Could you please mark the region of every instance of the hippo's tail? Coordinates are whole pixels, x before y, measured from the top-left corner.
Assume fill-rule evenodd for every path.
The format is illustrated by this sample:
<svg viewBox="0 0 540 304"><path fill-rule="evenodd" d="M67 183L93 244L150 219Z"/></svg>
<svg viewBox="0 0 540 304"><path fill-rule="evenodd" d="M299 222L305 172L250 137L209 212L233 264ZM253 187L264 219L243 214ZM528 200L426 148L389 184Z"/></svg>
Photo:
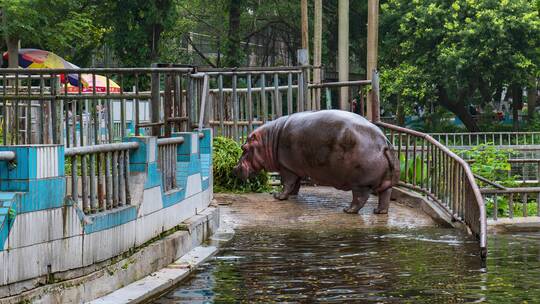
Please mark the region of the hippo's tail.
<svg viewBox="0 0 540 304"><path fill-rule="evenodd" d="M377 192L381 192L388 189L399 183L400 177L400 165L399 160L396 156L395 150L392 144L388 141L388 146L384 147L384 151L383 153L388 162L389 169L383 181L376 191Z"/></svg>

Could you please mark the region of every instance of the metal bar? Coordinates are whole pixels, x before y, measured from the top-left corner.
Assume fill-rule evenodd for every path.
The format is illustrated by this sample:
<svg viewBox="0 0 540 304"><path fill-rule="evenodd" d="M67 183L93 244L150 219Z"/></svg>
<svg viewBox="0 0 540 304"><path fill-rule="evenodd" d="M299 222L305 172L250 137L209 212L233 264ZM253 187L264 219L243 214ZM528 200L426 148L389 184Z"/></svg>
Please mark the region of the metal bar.
<svg viewBox="0 0 540 304"><path fill-rule="evenodd" d="M274 74L274 96L273 105L274 109L273 114L277 115L277 117L282 117L281 110L279 99L280 99L279 94L279 78L278 74ZM277 118L274 115L273 119Z"/></svg>
<svg viewBox="0 0 540 304"><path fill-rule="evenodd" d="M266 83L265 74L261 74L261 79L260 77L261 86L260 84L261 89L261 93L262 113L262 119L263 123L266 123L268 118L268 109L266 95Z"/></svg>
<svg viewBox="0 0 540 304"><path fill-rule="evenodd" d="M13 151L0 151L0 161L12 161L16 159L16 153Z"/></svg>
<svg viewBox="0 0 540 304"><path fill-rule="evenodd" d="M26 144L30 144L32 143L31 139L32 131L32 119L31 108L32 100L28 100L27 102L26 113L26 123L25 142ZM31 87L31 80L27 78L27 85L28 95L30 95Z"/></svg>
<svg viewBox="0 0 540 304"><path fill-rule="evenodd" d="M247 74L247 101L248 121L248 135L249 133L250 135L253 130L253 109L252 88L252 78L251 74Z"/></svg>
<svg viewBox="0 0 540 304"><path fill-rule="evenodd" d="M220 132L223 137L224 134L224 125L223 123L225 119L224 112L224 104L223 85L223 75L219 74L218 79L219 99L219 114L220 128Z"/></svg>
<svg viewBox="0 0 540 304"><path fill-rule="evenodd" d="M86 146L80 147L76 147L65 149L65 155L67 156L80 155L98 153L112 152L116 151L136 149L139 147L139 143L135 142L123 142L121 143L104 144L98 145Z"/></svg>
<svg viewBox="0 0 540 304"><path fill-rule="evenodd" d="M189 73L193 71L193 68L173 68L154 67L150 68L78 68L76 69L72 68L30 69L8 68L3 68L0 72L0 74L12 75L39 75L76 74L80 73L85 74L121 74L144 73L160 72L169 73L173 72L182 73ZM291 67L283 67L278 69L285 73L289 70L296 70L299 68ZM272 69L271 67L265 68L263 70Z"/></svg>
<svg viewBox="0 0 540 304"><path fill-rule="evenodd" d="M185 141L183 137L172 137L170 138L161 138L157 140L157 144L158 146L171 145L178 145L184 143L184 141Z"/></svg>
<svg viewBox="0 0 540 304"><path fill-rule="evenodd" d="M297 103L297 112L303 112L304 110L304 101L305 97L304 96L305 92L304 83L304 75L305 74L302 73L298 74L298 84Z"/></svg>
<svg viewBox="0 0 540 304"><path fill-rule="evenodd" d="M122 98L120 101L121 111L120 109L121 119L121 126L120 135L121 139L120 140L124 139L126 135L125 133L126 129L126 100ZM120 74L120 93L123 94L123 74Z"/></svg>
<svg viewBox="0 0 540 304"><path fill-rule="evenodd" d="M237 76L233 74L232 81L232 90L233 88L232 97L232 104L233 116L234 126L233 130L234 134L234 139L238 142L239 138L238 117L239 110L238 106L238 98L236 90L237 86Z"/></svg>
<svg viewBox="0 0 540 304"><path fill-rule="evenodd" d="M359 80L357 81L348 81L334 82L330 82L318 84L309 84L308 87L310 89L323 88L344 87L355 87L365 85L369 85L373 82L370 80Z"/></svg>
<svg viewBox="0 0 540 304"><path fill-rule="evenodd" d="M201 131L205 125L204 123L206 114L206 105L208 97L208 93L209 79L206 75L203 79L203 87L202 91L201 104L199 116L199 131Z"/></svg>
<svg viewBox="0 0 540 304"><path fill-rule="evenodd" d="M151 99L150 110L151 122L154 123L160 122L160 74L155 70L151 75ZM160 127L154 126L152 129L152 136L160 136ZM152 64L152 67L156 67L156 64Z"/></svg>
<svg viewBox="0 0 540 304"><path fill-rule="evenodd" d="M290 115L292 114L293 110L293 101L292 82L292 73L288 73L287 76L287 114Z"/></svg>
<svg viewBox="0 0 540 304"><path fill-rule="evenodd" d="M140 123L139 118L140 120L139 114L140 116L140 100L139 98L135 98L135 115L134 119L135 123L134 129L135 127L135 136L139 136L140 134L139 125ZM135 74L135 94L138 95L139 95L139 75L137 74Z"/></svg>

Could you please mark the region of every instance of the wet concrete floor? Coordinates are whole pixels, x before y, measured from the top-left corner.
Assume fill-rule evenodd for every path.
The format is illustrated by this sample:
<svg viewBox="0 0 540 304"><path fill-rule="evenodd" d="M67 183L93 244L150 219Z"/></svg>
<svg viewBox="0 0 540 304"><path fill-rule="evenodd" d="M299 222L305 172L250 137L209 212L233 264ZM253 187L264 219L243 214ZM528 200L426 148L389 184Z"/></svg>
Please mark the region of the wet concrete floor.
<svg viewBox="0 0 540 304"><path fill-rule="evenodd" d="M409 206L404 202L392 201L387 215L374 214L373 210L377 205L377 196L371 196L365 206L356 214L347 214L342 211L352 199L352 194L327 187L302 187L298 196L290 198L284 201L279 201L273 198L271 194L264 193L258 194L215 194L215 200L221 207L224 223L234 228L265 226L277 228L309 228L322 225L326 228L410 228L437 226L436 222L420 210Z"/></svg>

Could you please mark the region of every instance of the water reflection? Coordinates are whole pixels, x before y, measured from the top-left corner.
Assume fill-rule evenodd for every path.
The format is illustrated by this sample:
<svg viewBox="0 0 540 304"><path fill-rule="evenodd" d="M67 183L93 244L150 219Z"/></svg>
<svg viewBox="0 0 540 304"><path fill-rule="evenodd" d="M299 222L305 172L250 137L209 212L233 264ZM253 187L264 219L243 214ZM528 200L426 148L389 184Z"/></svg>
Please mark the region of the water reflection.
<svg viewBox="0 0 540 304"><path fill-rule="evenodd" d="M423 303L459 303L472 302L513 303L527 301L531 303L540 300L540 234L490 235L488 266L487 270L480 267L476 244L467 236L455 230L435 228L409 230L367 229L345 230L285 230L240 229L234 238L215 259L203 266L192 278L154 303L298 302Z"/></svg>

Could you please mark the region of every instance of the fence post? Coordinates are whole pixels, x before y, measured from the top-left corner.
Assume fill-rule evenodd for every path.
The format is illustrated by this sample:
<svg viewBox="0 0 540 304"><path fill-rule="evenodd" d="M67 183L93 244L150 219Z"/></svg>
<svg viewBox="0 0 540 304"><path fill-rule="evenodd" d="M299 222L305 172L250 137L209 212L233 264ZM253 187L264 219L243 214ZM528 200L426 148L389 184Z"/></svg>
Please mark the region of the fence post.
<svg viewBox="0 0 540 304"><path fill-rule="evenodd" d="M377 70L373 70L372 77L372 88L370 96L371 98L371 103L370 103L372 108L371 111L372 115L371 120L372 122L376 122L380 121L380 115L379 84L379 74Z"/></svg>
<svg viewBox="0 0 540 304"><path fill-rule="evenodd" d="M150 107L151 123L160 123L160 76L158 72L152 70L151 77L151 100ZM159 136L161 127L160 125L152 125L152 136ZM158 65L154 62L151 67L156 69Z"/></svg>
<svg viewBox="0 0 540 304"><path fill-rule="evenodd" d="M205 125L206 109L206 105L208 101L209 89L209 79L207 74L205 74L203 80L203 86L201 94L201 103L199 117L199 121L198 130L201 131Z"/></svg>

